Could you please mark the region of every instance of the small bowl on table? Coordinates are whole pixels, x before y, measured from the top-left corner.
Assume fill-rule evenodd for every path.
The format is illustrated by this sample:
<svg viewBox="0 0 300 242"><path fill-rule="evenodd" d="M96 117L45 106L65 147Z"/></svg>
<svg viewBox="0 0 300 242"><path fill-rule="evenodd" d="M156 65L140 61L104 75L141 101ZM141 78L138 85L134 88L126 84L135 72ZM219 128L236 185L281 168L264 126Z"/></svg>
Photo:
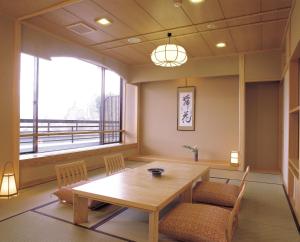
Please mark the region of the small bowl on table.
<svg viewBox="0 0 300 242"><path fill-rule="evenodd" d="M156 177L160 177L164 171L164 169L162 168L149 168L148 171L152 173L152 175Z"/></svg>

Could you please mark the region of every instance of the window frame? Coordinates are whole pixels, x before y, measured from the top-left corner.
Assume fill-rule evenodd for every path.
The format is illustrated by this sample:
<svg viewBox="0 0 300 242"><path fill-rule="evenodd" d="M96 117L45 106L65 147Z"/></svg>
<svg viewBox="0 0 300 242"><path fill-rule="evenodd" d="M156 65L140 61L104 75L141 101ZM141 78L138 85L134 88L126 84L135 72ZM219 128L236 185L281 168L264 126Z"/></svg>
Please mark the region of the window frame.
<svg viewBox="0 0 300 242"><path fill-rule="evenodd" d="M40 122L38 110L39 106L39 61L40 57L34 56L34 72L33 101L32 105L33 110L32 125L33 126L32 133L32 151L21 152L21 148L19 153L20 155L31 154L35 154L60 151L68 151L73 149L77 149L79 147L74 147L62 149L39 152L39 120ZM109 142L105 142L105 132L99 133L99 145L87 145L79 148L86 148L106 145L113 144L121 144L123 139L122 126L123 128L123 95L124 81L122 77L118 75L120 78L119 106L119 115L120 113L119 120L119 138L117 141ZM105 81L106 83L105 76L105 70L110 70L102 66L98 66L101 72L102 72L101 79L99 82L101 90L101 99L99 107L99 130L96 131L105 131ZM21 135L18 142L21 143ZM21 122L21 116L20 118L20 124ZM75 58L74 56L70 58Z"/></svg>

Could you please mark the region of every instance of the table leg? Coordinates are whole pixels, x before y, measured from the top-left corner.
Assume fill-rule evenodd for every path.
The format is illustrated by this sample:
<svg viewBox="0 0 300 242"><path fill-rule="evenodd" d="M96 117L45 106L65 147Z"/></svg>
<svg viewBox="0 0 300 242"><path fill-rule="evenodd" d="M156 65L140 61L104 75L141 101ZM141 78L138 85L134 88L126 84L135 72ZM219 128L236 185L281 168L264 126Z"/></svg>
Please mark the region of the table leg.
<svg viewBox="0 0 300 242"><path fill-rule="evenodd" d="M208 168L207 171L201 176L201 180L204 181L209 181L209 176L210 178L209 174L210 170Z"/></svg>
<svg viewBox="0 0 300 242"><path fill-rule="evenodd" d="M81 197L77 194L74 194L73 197L73 222L76 224L85 223L83 222L88 222L88 199L83 197Z"/></svg>
<svg viewBox="0 0 300 242"><path fill-rule="evenodd" d="M190 203L192 203L192 185L190 186L181 194L180 195L179 197L181 202Z"/></svg>
<svg viewBox="0 0 300 242"><path fill-rule="evenodd" d="M158 234L159 236L158 229L159 215L159 211L153 211L155 212L150 212L149 217L149 242L158 242Z"/></svg>

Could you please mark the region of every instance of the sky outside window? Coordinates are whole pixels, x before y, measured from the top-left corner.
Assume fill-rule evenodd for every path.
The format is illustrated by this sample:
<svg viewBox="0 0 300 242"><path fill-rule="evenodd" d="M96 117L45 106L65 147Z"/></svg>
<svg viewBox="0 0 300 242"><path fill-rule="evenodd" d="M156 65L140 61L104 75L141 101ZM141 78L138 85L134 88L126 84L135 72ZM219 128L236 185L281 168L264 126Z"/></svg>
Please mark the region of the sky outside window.
<svg viewBox="0 0 300 242"><path fill-rule="evenodd" d="M39 86L39 119L61 119L70 120L74 119L85 120L99 120L99 105L101 98L101 68L83 61L72 58L60 57L50 60L40 59Z"/></svg>
<svg viewBox="0 0 300 242"><path fill-rule="evenodd" d="M69 134L40 136L36 139L31 138L34 136L28 136L20 138L20 149L21 153L28 152L42 152L75 148L102 144L107 143L119 142L121 137L119 133L109 133L104 136L96 132L87 134L77 134L76 132L86 131L111 130L119 130L121 125L120 118L120 85L121 83L120 76L114 72L79 59L68 57L55 57L50 60L34 57L23 53L21 56L20 106L21 118L21 125L20 130L21 134L33 134L52 132L66 132ZM37 115L38 123L38 129L33 129L34 125L33 116L36 106L38 109ZM105 89L103 85L103 71L105 71ZM105 93L105 99L101 98L101 93ZM35 75L38 75L36 83L35 81ZM105 115L103 116L102 110L105 110ZM100 109L102 117L100 121ZM99 105L104 105L102 109ZM27 122L23 119L29 119Z"/></svg>
<svg viewBox="0 0 300 242"><path fill-rule="evenodd" d="M21 56L21 61L20 82L20 118L23 119L32 119L33 117L33 108L34 86L34 58L33 56L22 53Z"/></svg>

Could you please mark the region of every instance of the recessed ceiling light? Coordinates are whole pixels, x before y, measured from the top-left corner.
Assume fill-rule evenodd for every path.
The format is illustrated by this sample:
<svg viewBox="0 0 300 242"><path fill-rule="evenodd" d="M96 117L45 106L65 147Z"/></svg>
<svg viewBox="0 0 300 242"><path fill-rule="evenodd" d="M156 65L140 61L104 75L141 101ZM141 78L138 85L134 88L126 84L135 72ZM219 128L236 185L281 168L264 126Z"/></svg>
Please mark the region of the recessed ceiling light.
<svg viewBox="0 0 300 242"><path fill-rule="evenodd" d="M195 4L204 2L206 0L190 0L190 2Z"/></svg>
<svg viewBox="0 0 300 242"><path fill-rule="evenodd" d="M217 48L222 48L226 47L226 43L222 42L218 43L216 45Z"/></svg>
<svg viewBox="0 0 300 242"><path fill-rule="evenodd" d="M178 8L181 7L182 3L182 0L173 0L174 2L174 6Z"/></svg>
<svg viewBox="0 0 300 242"><path fill-rule="evenodd" d="M140 43L141 41L141 39L137 37L131 37L133 38L129 38L127 41L132 44Z"/></svg>
<svg viewBox="0 0 300 242"><path fill-rule="evenodd" d="M96 22L99 24L106 26L111 24L113 22L111 21L106 18L99 18L101 19L97 19Z"/></svg>

